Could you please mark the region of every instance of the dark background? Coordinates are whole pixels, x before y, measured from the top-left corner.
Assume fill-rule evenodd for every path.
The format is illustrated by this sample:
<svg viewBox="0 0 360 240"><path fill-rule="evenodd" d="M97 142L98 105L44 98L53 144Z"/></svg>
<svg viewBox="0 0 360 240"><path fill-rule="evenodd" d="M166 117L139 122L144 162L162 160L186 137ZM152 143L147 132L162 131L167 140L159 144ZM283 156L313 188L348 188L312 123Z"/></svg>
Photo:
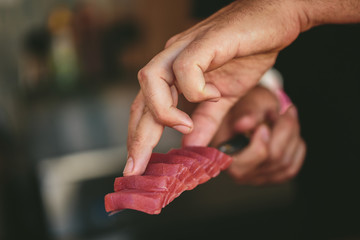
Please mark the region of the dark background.
<svg viewBox="0 0 360 240"><path fill-rule="evenodd" d="M348 25L346 26L324 26L313 29L301 35L296 42L280 54L276 66L284 75L286 82L286 90L292 98L299 109L302 128L302 134L308 145L308 152L305 164L297 180L299 188L299 202L305 208L303 222L308 233L313 233L319 236L340 236L354 234L358 236L360 229L359 215L360 211L359 185L360 181L359 168L359 122L360 84L359 80L360 66L359 56L360 52L360 25Z"/></svg>

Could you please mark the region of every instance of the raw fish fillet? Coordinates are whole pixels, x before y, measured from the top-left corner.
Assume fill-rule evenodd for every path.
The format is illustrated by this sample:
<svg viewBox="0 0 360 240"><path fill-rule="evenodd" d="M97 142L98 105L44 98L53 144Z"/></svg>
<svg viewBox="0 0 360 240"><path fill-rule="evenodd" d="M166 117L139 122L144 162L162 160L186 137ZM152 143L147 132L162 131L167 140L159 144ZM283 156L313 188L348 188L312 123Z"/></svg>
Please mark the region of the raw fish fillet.
<svg viewBox="0 0 360 240"><path fill-rule="evenodd" d="M190 190L194 188L199 184L206 182L212 177L218 176L220 170L224 170L232 163L232 158L216 149L208 147L197 147L193 146L180 149L173 149L166 154L153 153L146 169L142 176L130 176L115 178L114 187L115 192L105 195L105 207L106 211L111 213L126 209L132 209L144 212L150 214L159 214L164 207L186 190Z"/></svg>
<svg viewBox="0 0 360 240"><path fill-rule="evenodd" d="M208 158L195 152L189 151L191 150L179 149L173 149L168 152L169 154L173 154L185 156L190 157L196 159L199 163L204 169L209 176L210 178L214 176L214 174L218 171L216 166L212 165L213 161L212 161ZM204 182L199 182L202 183Z"/></svg>
<svg viewBox="0 0 360 240"><path fill-rule="evenodd" d="M220 152L219 151L217 159L218 158L217 162L218 160L220 167L221 170L224 170L228 168L231 164L233 159L228 155L222 152Z"/></svg>
<svg viewBox="0 0 360 240"><path fill-rule="evenodd" d="M170 176L178 178L180 181L184 182L190 175L191 174L187 168L181 164L177 164L159 163L149 163L144 173L144 175L157 176Z"/></svg>
<svg viewBox="0 0 360 240"><path fill-rule="evenodd" d="M139 190L124 190L116 192L107 194L105 197L105 211L110 212L118 211L124 209L131 209L141 211L150 214L159 214L162 208L164 199L164 192L151 192Z"/></svg>
<svg viewBox="0 0 360 240"><path fill-rule="evenodd" d="M179 181L177 178L166 176L127 176L125 177L119 177L115 179L114 186L114 190L115 192L120 191L124 189L134 189L150 191L165 192L173 191L174 189L174 182Z"/></svg>
<svg viewBox="0 0 360 240"><path fill-rule="evenodd" d="M192 180L190 171L186 167L181 164L177 164L157 163L149 163L145 171L144 175L159 176L169 176L178 179L178 180L175 184L174 188L174 192L179 195L186 190L188 190ZM169 192L165 197L165 203L169 201L166 200L173 194Z"/></svg>
<svg viewBox="0 0 360 240"><path fill-rule="evenodd" d="M191 190L196 187L199 183L201 180L202 182L205 177L208 181L209 177L205 171L200 165L197 160L194 159L189 157L179 155L169 154L153 153L150 160L150 163L160 163L177 164L181 164L188 168L191 174L189 177L189 180L188 189Z"/></svg>
<svg viewBox="0 0 360 240"><path fill-rule="evenodd" d="M214 167L211 177L216 177L220 172L220 166L219 162L217 158L218 154L221 153L221 152L214 148L208 147L189 146L184 148L186 150L188 150L197 153L210 159L212 167L213 165Z"/></svg>

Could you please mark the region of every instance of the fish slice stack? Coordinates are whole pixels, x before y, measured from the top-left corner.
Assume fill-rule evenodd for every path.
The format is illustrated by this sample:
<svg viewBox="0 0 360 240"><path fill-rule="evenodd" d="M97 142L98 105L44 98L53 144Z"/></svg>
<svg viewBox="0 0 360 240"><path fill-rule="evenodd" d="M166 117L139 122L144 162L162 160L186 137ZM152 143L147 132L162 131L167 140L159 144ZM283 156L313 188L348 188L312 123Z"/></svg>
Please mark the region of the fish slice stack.
<svg viewBox="0 0 360 240"><path fill-rule="evenodd" d="M153 153L144 174L140 176L133 176L119 177L115 179L114 188L115 192L105 195L105 207L106 211L111 213L126 209L131 209L141 211L150 214L159 214L162 208L170 203L184 191L194 189L197 185L201 184L218 175L220 171L226 169L232 163L232 158L214 148L206 147L187 147L180 149L171 149L167 154Z"/></svg>

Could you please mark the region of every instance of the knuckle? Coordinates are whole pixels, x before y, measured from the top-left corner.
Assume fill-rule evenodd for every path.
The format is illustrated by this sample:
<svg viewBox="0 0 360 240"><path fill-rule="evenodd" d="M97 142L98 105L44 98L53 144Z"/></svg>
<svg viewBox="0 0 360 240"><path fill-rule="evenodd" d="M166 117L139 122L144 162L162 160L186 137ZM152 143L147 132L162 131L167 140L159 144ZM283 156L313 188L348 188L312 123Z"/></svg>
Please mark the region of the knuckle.
<svg viewBox="0 0 360 240"><path fill-rule="evenodd" d="M138 78L138 80L140 84L141 85L149 80L151 75L151 72L148 67L143 67L145 68L140 69L137 76Z"/></svg>
<svg viewBox="0 0 360 240"><path fill-rule="evenodd" d="M154 109L154 115L156 120L161 123L165 123L167 120L167 115L165 111L158 109Z"/></svg>
<svg viewBox="0 0 360 240"><path fill-rule="evenodd" d="M165 48L169 47L171 45L179 38L179 34L177 34L173 36L169 39L167 41L165 45Z"/></svg>
<svg viewBox="0 0 360 240"><path fill-rule="evenodd" d="M146 80L146 73L147 75L145 68L143 68L139 70L137 76L138 80L140 84L141 86L141 84L144 80L145 78Z"/></svg>
<svg viewBox="0 0 360 240"><path fill-rule="evenodd" d="M168 39L165 44L165 48L167 48L174 42L173 37L169 39Z"/></svg>
<svg viewBox="0 0 360 240"><path fill-rule="evenodd" d="M146 108L147 110L147 114L151 114L156 121L161 124L167 125L169 117L169 115L167 111L162 108L164 107L156 106L154 105L152 109Z"/></svg>
<svg viewBox="0 0 360 240"><path fill-rule="evenodd" d="M151 112L148 106L145 106L143 110L143 115L151 114Z"/></svg>
<svg viewBox="0 0 360 240"><path fill-rule="evenodd" d="M130 115L134 114L137 110L138 111L140 104L139 103L135 101L136 102L133 102L130 108Z"/></svg>
<svg viewBox="0 0 360 240"><path fill-rule="evenodd" d="M176 59L175 60L173 64L173 71L176 72L185 72L191 65L190 63L183 58L180 57Z"/></svg>

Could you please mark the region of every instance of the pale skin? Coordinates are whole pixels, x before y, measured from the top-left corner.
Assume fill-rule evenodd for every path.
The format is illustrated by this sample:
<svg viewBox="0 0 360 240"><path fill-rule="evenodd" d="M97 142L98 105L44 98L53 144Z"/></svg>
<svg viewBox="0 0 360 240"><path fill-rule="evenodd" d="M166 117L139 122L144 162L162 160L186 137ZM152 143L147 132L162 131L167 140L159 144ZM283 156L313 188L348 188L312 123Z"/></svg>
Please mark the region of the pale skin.
<svg viewBox="0 0 360 240"><path fill-rule="evenodd" d="M300 33L320 24L333 23L352 23L360 21L360 0L240 0L234 2L193 27L173 37L167 42L164 50L158 54L143 68L139 72L138 77L141 89L132 106L129 123L128 142L128 161L124 172L125 176L143 174L152 151L158 142L165 126L171 127L184 134L183 143L187 145L208 145L215 135L229 110L251 89L255 86L260 78L274 63L279 52L293 42ZM183 94L188 101L200 103L190 118L187 114L177 108L177 102L178 94ZM248 156L250 163L255 157ZM255 130L253 138L257 135ZM291 161L297 161L293 157ZM249 171L248 176L253 175ZM242 157L238 156L235 161Z"/></svg>

